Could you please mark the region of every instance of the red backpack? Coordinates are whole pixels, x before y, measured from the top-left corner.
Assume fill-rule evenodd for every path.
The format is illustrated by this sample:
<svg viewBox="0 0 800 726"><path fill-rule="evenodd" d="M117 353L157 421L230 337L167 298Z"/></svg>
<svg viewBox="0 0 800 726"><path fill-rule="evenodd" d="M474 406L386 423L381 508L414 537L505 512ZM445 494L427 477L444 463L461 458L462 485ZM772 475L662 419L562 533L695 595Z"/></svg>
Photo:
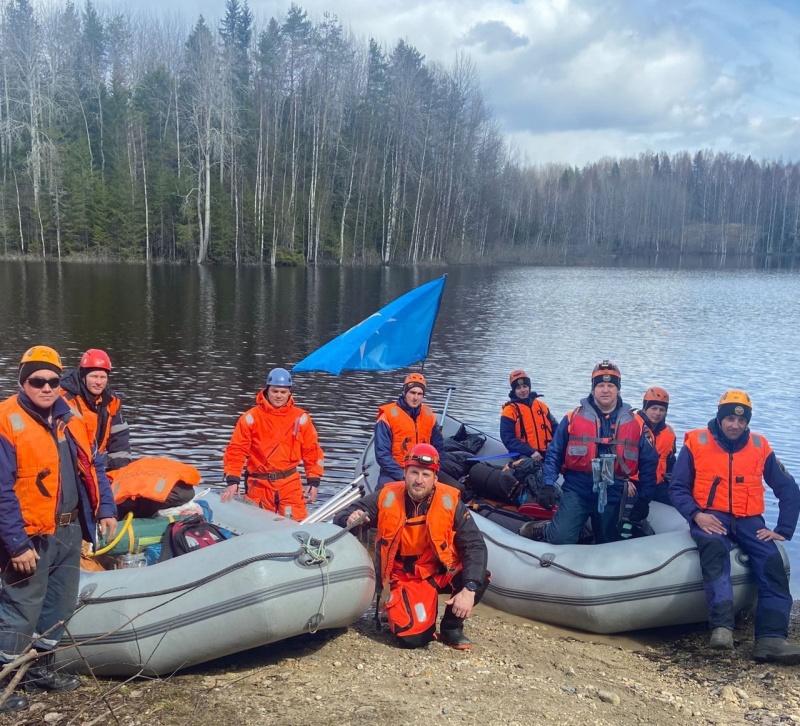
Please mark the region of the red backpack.
<svg viewBox="0 0 800 726"><path fill-rule="evenodd" d="M164 561L183 554L218 543L227 539L222 529L213 524L208 522L200 515L193 515L185 519L173 522L168 525L162 538L161 547L161 554L157 562Z"/></svg>

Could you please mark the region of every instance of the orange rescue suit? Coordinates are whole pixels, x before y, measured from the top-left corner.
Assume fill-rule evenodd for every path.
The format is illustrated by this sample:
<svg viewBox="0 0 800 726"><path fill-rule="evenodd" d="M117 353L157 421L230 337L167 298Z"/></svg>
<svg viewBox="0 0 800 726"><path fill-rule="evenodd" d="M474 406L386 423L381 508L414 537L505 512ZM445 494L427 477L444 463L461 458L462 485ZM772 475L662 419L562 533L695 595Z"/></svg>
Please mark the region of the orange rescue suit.
<svg viewBox="0 0 800 726"><path fill-rule="evenodd" d="M729 453L720 446L708 429L699 429L685 433L684 443L692 454L695 472L693 495L699 507L705 510L713 510L730 513L737 517L749 517L763 514L765 508L763 476L765 464L772 451L768 441L758 434L751 433L748 442L740 451Z"/></svg>
<svg viewBox="0 0 800 726"><path fill-rule="evenodd" d="M247 472L247 497L266 509L301 521L307 514L301 479L296 467L302 462L307 480L320 479L323 474L323 452L318 441L318 434L308 413L295 405L292 395L284 406L275 409L262 389L256 397L256 405L240 417L223 457L224 477L240 477L245 467Z"/></svg>
<svg viewBox="0 0 800 726"><path fill-rule="evenodd" d="M419 443L431 443L433 429L437 423L437 419L431 408L426 405L422 404L415 420L395 402L379 407L377 420L386 422L392 434L392 457L402 468L409 450Z"/></svg>
<svg viewBox="0 0 800 726"><path fill-rule="evenodd" d="M201 474L194 466L162 457L143 457L120 469L107 472L116 504L139 498L143 498L158 502L164 502L176 484L181 483L196 487L201 481Z"/></svg>
<svg viewBox="0 0 800 726"><path fill-rule="evenodd" d="M90 441L97 443L98 450L101 454L106 451L110 435L112 420L119 410L122 402L118 397L111 394L111 400L108 405L108 414L105 418L103 431L98 432L99 415L85 404L80 395L70 393L62 389L61 394L71 407L79 413L86 427ZM102 397L97 397L98 404Z"/></svg>
<svg viewBox="0 0 800 726"><path fill-rule="evenodd" d="M553 428L549 415L549 408L537 398L529 405L519 401L510 401L505 404L502 411L502 416L514 421L516 438L526 443L543 455L553 437Z"/></svg>
<svg viewBox="0 0 800 726"><path fill-rule="evenodd" d="M590 406L579 407L567 414L569 420L568 441L563 468L564 471L592 472L592 459L597 458L598 443L611 446L616 457L613 476L618 479L636 479L638 475L639 442L645 425L639 416L633 413L629 406L623 405L617 413L613 437L607 439L599 437L600 421L594 408Z"/></svg>
<svg viewBox="0 0 800 726"><path fill-rule="evenodd" d="M64 440L68 434L76 444L78 481L85 488L93 513L97 515L100 497L97 475L93 463L92 450L84 423L78 414L71 415L68 420L60 419L56 421L55 436L18 404L18 398L15 394L0 404L0 435L9 441L14 448L17 468L14 491L19 501L26 532L31 535L56 533L55 520L60 499L60 473L58 443Z"/></svg>

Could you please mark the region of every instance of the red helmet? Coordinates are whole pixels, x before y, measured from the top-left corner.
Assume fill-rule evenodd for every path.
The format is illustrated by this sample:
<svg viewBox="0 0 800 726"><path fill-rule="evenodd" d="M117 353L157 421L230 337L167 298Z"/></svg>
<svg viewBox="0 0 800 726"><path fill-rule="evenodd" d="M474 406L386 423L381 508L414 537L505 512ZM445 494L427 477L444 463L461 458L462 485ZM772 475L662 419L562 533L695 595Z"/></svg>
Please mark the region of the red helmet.
<svg viewBox="0 0 800 726"><path fill-rule="evenodd" d="M424 392L426 389L427 385L425 377L421 373L413 372L406 376L404 383L404 392L415 386L421 386Z"/></svg>
<svg viewBox="0 0 800 726"><path fill-rule="evenodd" d="M82 355L80 362L80 368L84 368L101 369L107 371L111 371L112 367L110 359L107 353L100 349L89 349Z"/></svg>
<svg viewBox="0 0 800 726"><path fill-rule="evenodd" d="M436 472L439 472L439 454L435 447L427 443L418 443L410 450L405 459L405 467L412 466L417 466L430 469Z"/></svg>
<svg viewBox="0 0 800 726"><path fill-rule="evenodd" d="M660 405L668 409L669 401L669 393L663 388L654 386L647 389L643 398L643 409L646 409L650 405Z"/></svg>

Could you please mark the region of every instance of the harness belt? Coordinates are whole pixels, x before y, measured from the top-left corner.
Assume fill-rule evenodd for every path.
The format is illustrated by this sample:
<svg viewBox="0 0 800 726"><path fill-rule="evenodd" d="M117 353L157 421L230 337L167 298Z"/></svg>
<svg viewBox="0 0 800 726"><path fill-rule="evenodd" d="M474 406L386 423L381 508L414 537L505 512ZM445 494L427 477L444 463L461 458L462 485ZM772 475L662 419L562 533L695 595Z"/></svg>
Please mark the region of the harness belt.
<svg viewBox="0 0 800 726"><path fill-rule="evenodd" d="M55 522L56 526L65 526L77 520L79 510L76 508L70 512L66 513L62 513L56 516Z"/></svg>
<svg viewBox="0 0 800 726"><path fill-rule="evenodd" d="M256 480L264 480L272 482L280 480L289 477L297 471L297 465L286 470L264 473L252 473L248 472L247 477Z"/></svg>

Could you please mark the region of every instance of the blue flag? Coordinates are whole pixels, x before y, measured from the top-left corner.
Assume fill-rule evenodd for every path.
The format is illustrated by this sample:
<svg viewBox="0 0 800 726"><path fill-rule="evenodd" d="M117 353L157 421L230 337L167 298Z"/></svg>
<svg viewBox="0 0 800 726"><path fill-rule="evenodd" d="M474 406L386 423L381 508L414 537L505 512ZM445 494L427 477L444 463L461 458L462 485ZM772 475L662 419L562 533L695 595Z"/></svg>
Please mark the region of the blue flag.
<svg viewBox="0 0 800 726"><path fill-rule="evenodd" d="M315 351L294 366L292 372L325 371L337 376L344 370L395 370L426 359L431 337L447 276L447 274L401 296L352 328Z"/></svg>

